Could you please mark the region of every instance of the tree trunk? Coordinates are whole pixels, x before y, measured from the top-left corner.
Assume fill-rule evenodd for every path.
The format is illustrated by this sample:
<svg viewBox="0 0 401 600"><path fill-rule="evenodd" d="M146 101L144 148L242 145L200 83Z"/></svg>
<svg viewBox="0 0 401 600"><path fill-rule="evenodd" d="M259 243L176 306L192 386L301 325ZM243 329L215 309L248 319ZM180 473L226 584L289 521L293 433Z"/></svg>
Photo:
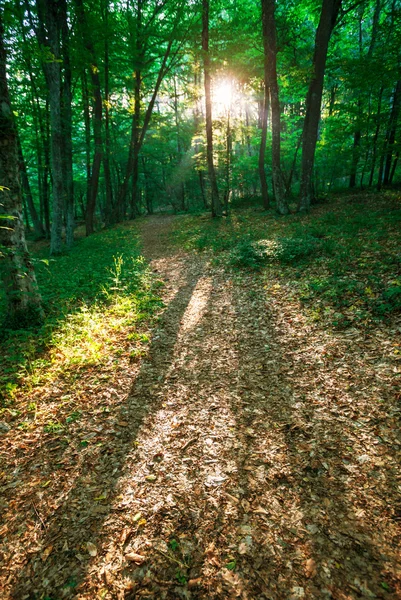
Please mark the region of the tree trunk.
<svg viewBox="0 0 401 600"><path fill-rule="evenodd" d="M7 325L13 327L21 327L43 318L40 295L38 290L33 266L26 245L22 215L22 197L18 169L18 153L17 138L8 90L6 70L6 54L4 42L4 31L0 12L0 134L1 138L0 151L0 180L3 187L1 191L0 216L0 246L3 256L3 267L1 271L4 286L7 305Z"/></svg>
<svg viewBox="0 0 401 600"><path fill-rule="evenodd" d="M388 186L390 179L391 167L397 127L401 100L401 80L397 82L394 93L391 113L388 133L386 137L386 152L384 169L383 184Z"/></svg>
<svg viewBox="0 0 401 600"><path fill-rule="evenodd" d="M105 0L104 13L105 35L104 60L104 67L105 87L104 91L105 103L105 151L103 160L103 164L105 180L105 191L106 195L105 212L105 221L106 225L110 224L112 216L113 204L113 191L111 179L110 163L109 159L111 152L110 125L110 117L109 76L109 33L108 26L109 4L109 0Z"/></svg>
<svg viewBox="0 0 401 600"><path fill-rule="evenodd" d="M302 154L302 165L300 198L298 206L298 210L303 211L308 211L313 197L313 171L319 124L324 78L328 47L332 31L336 23L342 0L323 0L322 8L318 27L316 32L313 62L313 72L306 99L306 111L303 131Z"/></svg>
<svg viewBox="0 0 401 600"><path fill-rule="evenodd" d="M372 162L370 175L369 182L369 186L372 186L376 164L377 156L377 144L380 131L381 121L381 112L382 96L384 91L384 87L382 86L379 92L378 104L377 113L377 119L375 131L373 139L372 148Z"/></svg>
<svg viewBox="0 0 401 600"><path fill-rule="evenodd" d="M265 156L266 152L267 130L268 118L269 96L269 89L265 83L264 90L264 97L263 108L261 118L261 142L259 150L258 168L261 186L262 205L265 210L269 209L270 205L268 192L268 188L265 170Z"/></svg>
<svg viewBox="0 0 401 600"><path fill-rule="evenodd" d="M281 168L281 142L280 138L281 134L281 112L279 100L279 93L277 77L277 47L276 36L275 11L275 0L262 0L262 18L263 34L264 56L264 70L265 88L269 88L270 92L272 119L272 178L277 212L282 215L288 214L289 210L285 195L285 188Z"/></svg>
<svg viewBox="0 0 401 600"><path fill-rule="evenodd" d="M211 92L211 77L210 72L211 68L211 64L209 52L209 0L202 0L202 42L204 69L205 108L206 118L207 161L209 178L211 187L212 211L213 218L222 216L222 210L219 195L213 157L213 134L212 115Z"/></svg>
<svg viewBox="0 0 401 600"><path fill-rule="evenodd" d="M101 92L99 70L91 34L89 28L84 7L82 0L75 0L77 10L77 14L81 28L81 33L83 44L88 53L90 61L89 67L94 100L93 113L93 124L95 149L91 172L91 184L90 193L87 204L85 221L86 227L86 236L91 235L94 231L94 221L102 160L103 153L102 130L102 97Z"/></svg>
<svg viewBox="0 0 401 600"><path fill-rule="evenodd" d="M63 167L66 197L66 204L65 208L66 220L66 244L68 248L72 247L74 240L74 195L73 172L73 155L72 132L72 77L70 59L70 33L68 25L67 6L66 0L59 0L60 9L62 21L61 31L62 37L62 49L64 73L63 92L62 119L64 141L63 152Z"/></svg>
<svg viewBox="0 0 401 600"><path fill-rule="evenodd" d="M42 223L39 218L37 212L33 199L28 176L19 136L17 132L17 145L19 165L19 170L22 187L23 192L32 221L35 234L39 239L45 237L45 232Z"/></svg>
<svg viewBox="0 0 401 600"><path fill-rule="evenodd" d="M53 199L51 233L50 254L59 254L62 250L62 229L63 209L65 201L65 193L63 175L63 148L64 144L61 109L61 77L60 54L60 28L59 23L60 17L57 0L37 0L37 6L39 21L39 41L48 48L52 59L42 62L49 92L51 144L51 166Z"/></svg>

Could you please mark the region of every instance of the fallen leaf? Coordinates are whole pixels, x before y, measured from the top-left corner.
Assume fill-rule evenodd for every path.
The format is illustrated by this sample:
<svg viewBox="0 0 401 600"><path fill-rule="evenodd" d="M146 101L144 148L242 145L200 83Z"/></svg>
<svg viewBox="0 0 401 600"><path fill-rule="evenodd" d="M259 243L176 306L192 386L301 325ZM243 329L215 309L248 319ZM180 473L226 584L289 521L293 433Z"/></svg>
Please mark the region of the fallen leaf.
<svg viewBox="0 0 401 600"><path fill-rule="evenodd" d="M138 565L142 564L146 561L146 557L143 556L139 554L132 552L125 554L126 559L133 562Z"/></svg>
<svg viewBox="0 0 401 600"><path fill-rule="evenodd" d="M197 577L199 578L191 579L188 582L188 588L190 588L198 586L202 584L202 577Z"/></svg>
<svg viewBox="0 0 401 600"><path fill-rule="evenodd" d="M95 557L97 554L97 549L96 545L91 542L87 542L86 545L87 552L88 552L90 556Z"/></svg>
<svg viewBox="0 0 401 600"><path fill-rule="evenodd" d="M306 562L305 569L305 573L306 577L311 578L315 577L315 576L317 572L317 567L314 559L313 558L309 558Z"/></svg>
<svg viewBox="0 0 401 600"><path fill-rule="evenodd" d="M50 545L43 551L41 557L43 562L45 562L52 551L53 549L53 545Z"/></svg>

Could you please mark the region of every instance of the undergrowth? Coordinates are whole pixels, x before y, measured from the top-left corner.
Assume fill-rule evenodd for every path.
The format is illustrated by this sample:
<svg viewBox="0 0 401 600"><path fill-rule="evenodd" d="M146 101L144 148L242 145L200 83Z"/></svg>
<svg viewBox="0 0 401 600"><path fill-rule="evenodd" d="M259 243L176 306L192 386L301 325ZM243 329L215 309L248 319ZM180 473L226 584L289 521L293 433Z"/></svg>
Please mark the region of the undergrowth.
<svg viewBox="0 0 401 600"><path fill-rule="evenodd" d="M225 219L213 220L207 216L195 217L183 217L177 222L172 236L176 243L185 249L210 252L215 263L233 271L240 270L261 272L265 278L268 291L272 281L286 286L289 298L297 300L315 321L322 320L336 327L347 327L351 325L362 325L388 318L401 311L401 204L399 194L391 191L380 195L362 194L333 198L324 205L313 208L310 214L280 217L271 212L265 214L254 208L234 212Z"/></svg>
<svg viewBox="0 0 401 600"><path fill-rule="evenodd" d="M157 292L161 282L154 279L144 259L140 254L138 240L132 228L122 226L79 240L68 254L49 259L45 258L48 249L33 250L36 273L46 315L45 323L38 328L3 329L0 341L0 402L5 406L10 405L22 386L27 389L53 379L61 372L67 377L81 368L112 360L117 361L123 349L125 340L129 340L129 351L133 360L141 355L149 340L146 334L137 331L143 322L148 323L162 305ZM0 320L4 313L4 298L0 298Z"/></svg>

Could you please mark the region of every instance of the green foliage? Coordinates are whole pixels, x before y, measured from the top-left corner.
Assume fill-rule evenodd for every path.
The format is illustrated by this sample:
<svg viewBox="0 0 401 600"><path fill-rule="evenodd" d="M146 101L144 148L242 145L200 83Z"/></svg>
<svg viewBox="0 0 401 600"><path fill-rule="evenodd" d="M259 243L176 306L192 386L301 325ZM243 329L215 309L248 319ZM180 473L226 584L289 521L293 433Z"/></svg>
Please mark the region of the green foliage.
<svg viewBox="0 0 401 600"><path fill-rule="evenodd" d="M142 346L132 350L136 357L143 354L143 346L150 340L146 334L137 334L134 330L137 324L152 317L163 305L157 294L159 283L154 280L143 257L140 255L138 241L133 230L125 225L80 240L68 255L62 255L45 262L41 257L47 250L40 246L38 251L33 253L46 316L45 322L38 327L30 321L20 321L18 330L3 328L0 357L0 401L6 404L13 401L22 380L36 386L43 378L52 377L57 368L70 369L81 365L98 363L114 353L118 355L118 332L127 328L134 342ZM0 319L4 306L3 298L0 297ZM79 416L70 415L72 421Z"/></svg>
<svg viewBox="0 0 401 600"><path fill-rule="evenodd" d="M381 197L373 195L340 196L337 200L325 203L315 214L300 216L296 214L281 220L272 214L263 215L251 209L239 211L227 219L216 222L202 217L187 217L178 223L173 235L175 242L185 248L209 252L213 260L228 269L241 269L257 271L279 279L281 285L287 285L289 295L300 302L313 320L326 320L336 327L345 327L388 318L401 311L401 254L399 250L401 246L400 231L401 212L398 194L389 192Z"/></svg>

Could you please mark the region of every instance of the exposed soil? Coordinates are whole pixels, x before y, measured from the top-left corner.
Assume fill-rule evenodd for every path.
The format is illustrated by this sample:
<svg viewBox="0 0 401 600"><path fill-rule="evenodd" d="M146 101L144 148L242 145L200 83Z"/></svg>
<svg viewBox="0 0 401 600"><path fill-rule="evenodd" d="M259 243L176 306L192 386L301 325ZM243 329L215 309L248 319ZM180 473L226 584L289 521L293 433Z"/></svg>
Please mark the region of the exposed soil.
<svg viewBox="0 0 401 600"><path fill-rule="evenodd" d="M98 372L79 392L87 395L92 418L84 425L76 423L76 439L93 440L81 449L48 436L12 430L2 434L4 469L15 474L3 487L2 598L27 599L102 599L167 598L318 599L401 598L400 543L401 539L400 422L399 355L393 352L400 330L383 327L368 332L352 329L342 332L325 332L306 321L296 303L289 302L279 285L252 274L233 275L210 265L204 256L182 254L169 244L168 234L172 217L151 217L140 222L145 256L166 284L164 292L165 309L152 337L149 353L137 366L125 362L105 380ZM46 392L55 400L65 393L62 381Z"/></svg>

